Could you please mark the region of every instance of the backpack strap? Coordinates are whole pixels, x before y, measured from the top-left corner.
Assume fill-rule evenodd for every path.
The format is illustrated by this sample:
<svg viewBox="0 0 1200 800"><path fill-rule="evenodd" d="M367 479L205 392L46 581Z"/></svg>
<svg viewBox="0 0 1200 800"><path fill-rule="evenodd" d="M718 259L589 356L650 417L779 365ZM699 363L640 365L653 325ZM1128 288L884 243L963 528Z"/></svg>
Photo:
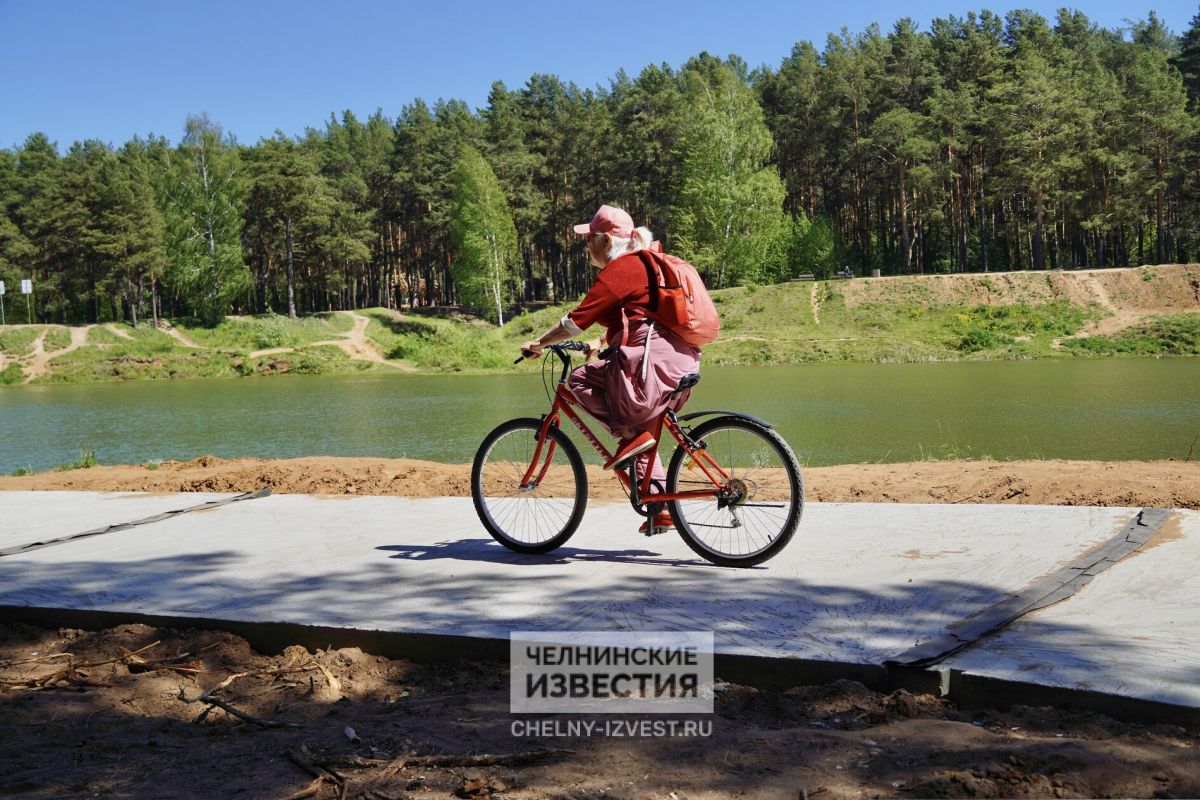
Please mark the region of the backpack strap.
<svg viewBox="0 0 1200 800"><path fill-rule="evenodd" d="M655 260L653 256L648 250L643 249L636 252L642 262L647 272L649 299L648 307L651 312L656 312L659 304L659 284L657 276Z"/></svg>

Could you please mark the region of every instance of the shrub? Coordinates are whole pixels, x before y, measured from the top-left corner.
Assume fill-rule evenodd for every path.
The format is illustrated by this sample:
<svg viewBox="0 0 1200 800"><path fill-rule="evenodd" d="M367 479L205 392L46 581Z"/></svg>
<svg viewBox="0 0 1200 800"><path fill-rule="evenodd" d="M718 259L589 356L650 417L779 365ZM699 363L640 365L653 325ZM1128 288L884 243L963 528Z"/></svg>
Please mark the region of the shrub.
<svg viewBox="0 0 1200 800"><path fill-rule="evenodd" d="M1013 343L1013 337L995 332L986 328L971 326L963 332L957 344L957 348L964 352L972 353L1004 346Z"/></svg>
<svg viewBox="0 0 1200 800"><path fill-rule="evenodd" d="M68 471L78 469L84 469L96 466L98 462L96 458L94 450L88 449L80 449L80 458L74 462L54 467L55 471Z"/></svg>
<svg viewBox="0 0 1200 800"><path fill-rule="evenodd" d="M1094 355L1143 355L1148 356L1171 355L1200 355L1200 314L1182 313L1155 318L1145 324L1128 329L1112 336L1097 336L1080 339L1071 339L1063 342L1064 347L1081 354Z"/></svg>
<svg viewBox="0 0 1200 800"><path fill-rule="evenodd" d="M254 335L254 341L258 349L268 349L293 346L298 341L297 337L280 318L273 318L257 323Z"/></svg>

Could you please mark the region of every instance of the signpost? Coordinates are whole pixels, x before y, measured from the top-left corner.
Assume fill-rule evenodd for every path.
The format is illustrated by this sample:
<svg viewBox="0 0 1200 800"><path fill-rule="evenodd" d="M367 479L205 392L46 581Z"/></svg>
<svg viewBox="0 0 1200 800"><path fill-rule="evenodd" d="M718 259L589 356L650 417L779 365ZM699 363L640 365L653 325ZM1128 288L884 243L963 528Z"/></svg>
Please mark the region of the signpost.
<svg viewBox="0 0 1200 800"><path fill-rule="evenodd" d="M6 290L4 281L0 280L0 326L5 324L4 312L3 297Z"/></svg>
<svg viewBox="0 0 1200 800"><path fill-rule="evenodd" d="M29 324L32 324L31 299L33 291L31 279L21 279L21 292L26 296L27 308L27 316Z"/></svg>

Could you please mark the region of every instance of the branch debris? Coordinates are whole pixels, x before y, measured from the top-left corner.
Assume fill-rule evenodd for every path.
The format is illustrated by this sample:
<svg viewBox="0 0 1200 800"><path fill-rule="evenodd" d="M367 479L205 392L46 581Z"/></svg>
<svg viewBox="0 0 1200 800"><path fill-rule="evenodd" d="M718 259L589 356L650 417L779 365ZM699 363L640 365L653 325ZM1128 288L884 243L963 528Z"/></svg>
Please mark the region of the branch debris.
<svg viewBox="0 0 1200 800"><path fill-rule="evenodd" d="M85 670L116 663L128 662L135 659L140 662L147 663L138 656L161 643L156 641L135 651L126 651L120 657L99 661L76 661L74 654L68 653L53 654L23 661L5 663L4 668L36 663L40 664L54 659L67 658L69 662L46 673L29 676L14 680L0 678L0 686L16 689L38 690L54 687L61 683L65 683L81 687L104 687L110 684L91 679Z"/></svg>

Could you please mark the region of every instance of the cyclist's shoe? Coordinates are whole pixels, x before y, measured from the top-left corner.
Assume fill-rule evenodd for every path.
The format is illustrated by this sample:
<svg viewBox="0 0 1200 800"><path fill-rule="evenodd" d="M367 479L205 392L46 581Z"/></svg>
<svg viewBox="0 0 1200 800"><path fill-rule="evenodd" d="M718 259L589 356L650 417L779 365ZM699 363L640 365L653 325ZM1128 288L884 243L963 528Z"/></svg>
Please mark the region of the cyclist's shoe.
<svg viewBox="0 0 1200 800"><path fill-rule="evenodd" d="M656 443L655 439L647 430L630 440L622 441L615 454L602 466L605 470L615 467L623 466L629 459L654 447Z"/></svg>
<svg viewBox="0 0 1200 800"><path fill-rule="evenodd" d="M654 529L654 533L662 533L674 527L672 515L668 512L664 511L654 515L653 519ZM650 532L650 520L648 520L639 527L639 533L647 536L652 535Z"/></svg>

